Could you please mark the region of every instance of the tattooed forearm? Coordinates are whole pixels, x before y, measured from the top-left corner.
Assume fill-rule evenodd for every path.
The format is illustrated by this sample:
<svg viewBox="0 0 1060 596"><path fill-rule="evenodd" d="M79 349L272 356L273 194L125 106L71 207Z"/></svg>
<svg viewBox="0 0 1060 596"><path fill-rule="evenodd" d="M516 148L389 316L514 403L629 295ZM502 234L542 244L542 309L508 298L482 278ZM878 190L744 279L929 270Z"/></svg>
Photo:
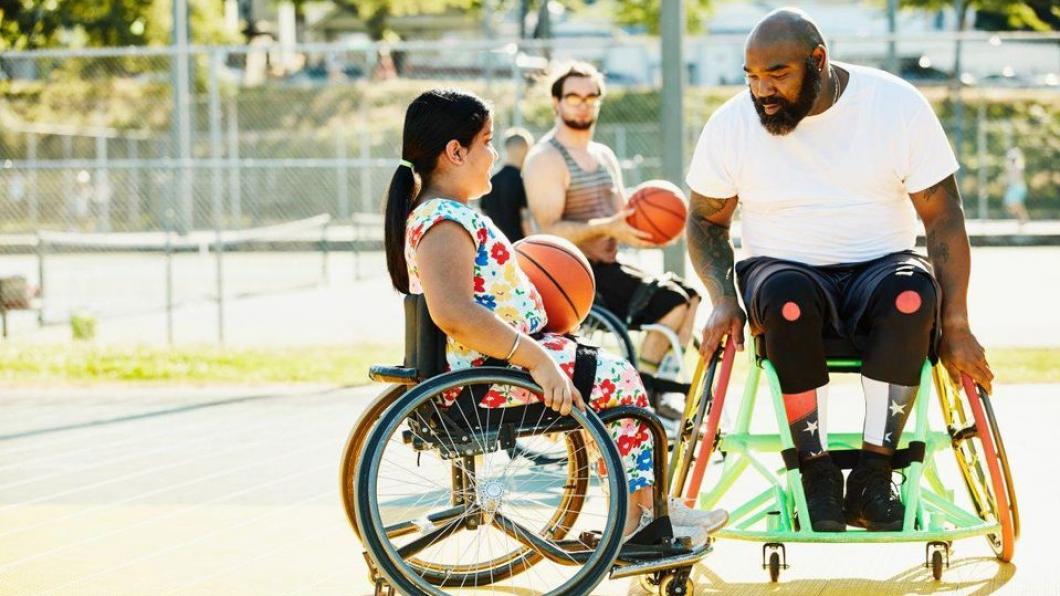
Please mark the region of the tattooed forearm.
<svg viewBox="0 0 1060 596"><path fill-rule="evenodd" d="M709 221L707 218L720 212L726 207L726 200L702 198L693 203L693 208L688 220L687 231L689 252L694 267L715 304L722 300L737 297L733 277L734 253L727 226Z"/></svg>
<svg viewBox="0 0 1060 596"><path fill-rule="evenodd" d="M924 220L928 254L943 292L942 305L943 326L950 324L967 325L967 294L970 271L970 250L959 191L954 178L950 176L932 187L913 195L914 203L920 216Z"/></svg>

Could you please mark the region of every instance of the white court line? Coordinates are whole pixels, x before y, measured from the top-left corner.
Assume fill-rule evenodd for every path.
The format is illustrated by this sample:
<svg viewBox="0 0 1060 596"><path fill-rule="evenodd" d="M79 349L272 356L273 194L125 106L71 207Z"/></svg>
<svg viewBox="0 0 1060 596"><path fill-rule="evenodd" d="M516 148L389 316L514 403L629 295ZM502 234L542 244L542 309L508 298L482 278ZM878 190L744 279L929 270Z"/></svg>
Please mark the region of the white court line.
<svg viewBox="0 0 1060 596"><path fill-rule="evenodd" d="M64 545L39 552L17 560L0 565L0 572L61 552L89 543L95 542L139 527L160 521L210 505L272 486L286 482L294 478L332 466L330 462L328 465L302 470L271 481L252 486L248 488L194 504L178 508L168 513L148 518L137 523L83 539Z"/></svg>
<svg viewBox="0 0 1060 596"><path fill-rule="evenodd" d="M86 439L81 435L86 432L93 433L94 440L104 437L127 434L127 428L121 425L128 423L141 423L146 426L168 425L171 420L168 415L187 414L187 419L191 419L197 414L211 415L213 407L203 407L180 410L174 408L161 408L127 414L136 418L115 417L111 422L103 424L95 423L96 419L84 420L82 427L65 429L56 432L57 437L49 433L39 435L20 437L0 442L0 446L20 442L35 441L43 439L45 443L36 443L18 448L6 448L2 451L9 457L42 451L47 452L55 451L58 446L84 444ZM24 465L25 459L0 467L0 470ZM217 408L226 405L238 406L247 404L248 400L229 404L217 404ZM307 399L313 399L302 394L293 396ZM287 396L276 396L273 400L286 399ZM154 412L159 412L153 416L145 416ZM166 412L167 409L172 409L172 412Z"/></svg>
<svg viewBox="0 0 1060 596"><path fill-rule="evenodd" d="M274 459L265 461L256 460L252 463L225 469L205 476L201 476L182 482L147 491L118 501L103 503L90 507L76 509L64 515L47 519L38 523L13 529L0 534L0 538L85 515L92 512L109 509L141 499L199 483L216 478L225 476L257 466L272 464L280 458L307 451L308 447L286 452ZM271 436L255 443L237 445L236 448L228 451L237 452L256 449L260 445L295 436L305 436L292 432L285 435ZM151 473L163 470L165 468L153 468L144 473ZM29 502L8 506L11 507L22 507L33 502ZM211 456L226 453L225 451L214 451ZM195 461L203 458L199 457L189 461ZM112 482L108 481L99 485Z"/></svg>
<svg viewBox="0 0 1060 596"><path fill-rule="evenodd" d="M192 457L145 470L131 472L121 476L113 477L89 485L80 485L76 488L40 497L26 501L0 506L0 513L12 508L39 503L76 493L141 476L152 474L198 461L204 458L200 453ZM310 410L293 420L289 418L282 418L273 426L293 428L298 426L291 422L319 417L319 412ZM248 444L238 444L227 450L211 452L210 456L214 457L218 454L245 449ZM273 442L278 438L266 436L263 440L249 445L255 446L265 442ZM237 436L242 436L247 433L241 433ZM286 437L291 434L280 435Z"/></svg>
<svg viewBox="0 0 1060 596"><path fill-rule="evenodd" d="M138 421L153 426L164 425L167 434L161 434L143 426L136 426L137 435L118 442L100 442L102 438L118 436L128 437L130 431L126 427L111 429L102 436L92 436L92 445L88 452L95 453L105 448L112 449L144 442L143 433L152 431L151 442L168 442L174 437L184 437L190 434L180 425L173 424L173 420L166 415L155 418ZM56 452L53 444L43 451L54 451L50 455L36 459L23 460L4 466L0 466L0 471L12 468L27 467L69 456L68 450ZM202 413L211 422L216 422L213 426L232 425L231 418L217 416L218 412L210 412L207 408L193 412L186 412L186 414ZM275 417L276 413L257 409L257 413L246 418L246 420L270 419ZM194 418L186 417L180 420L185 427L191 427L196 431L202 428L203 423ZM83 436L72 436L70 440L59 442L83 446L87 440ZM0 450L0 456L10 458L12 454L6 450ZM320 408L319 404L306 403L305 408ZM225 414L239 414L239 410L230 410ZM328 404L328 407L340 407L336 404ZM94 428L99 433L99 427Z"/></svg>
<svg viewBox="0 0 1060 596"><path fill-rule="evenodd" d="M126 420L115 420L114 425L107 428L107 436L126 433L119 425L129 422L162 425L170 421L167 416L181 414L211 414L214 407L237 406L255 403L256 400L248 399L209 406L196 407L165 413L160 412L157 416ZM57 444L84 444L84 438L77 434L84 432L101 432L103 424L87 425L83 427L67 429L62 431L65 436L49 443L29 445L18 449L3 449L4 454L9 457L35 451L54 451ZM341 388L327 390L324 395L318 392L271 396L265 394L259 399L275 404L282 400L295 398L308 401L318 399L332 399ZM22 437L8 441L0 442L0 445L15 441L29 441L54 439L48 434ZM0 471L14 466L22 465L22 461L4 466L0 466ZM152 412L152 409L130 415L137 416ZM191 407L197 404L187 404ZM94 422L89 420L84 423Z"/></svg>
<svg viewBox="0 0 1060 596"><path fill-rule="evenodd" d="M215 424L208 428L209 432L196 432L195 440L187 440L182 443L160 440L155 436L151 437L150 442L161 444L157 448L146 450L133 450L120 457L96 462L89 466L78 466L74 474L82 474L89 470L103 467L142 457L178 451L210 441L216 441L219 436L215 431L221 428L234 426L231 419L221 418L213 415ZM0 485L0 490L13 488L59 476L70 475L70 471L66 469L61 469L55 471ZM265 423L251 426L252 434L262 428L266 428L275 425L275 413L261 413L257 418L262 419ZM247 426L243 424L246 420L240 418L238 426L241 435L246 435L248 430ZM180 426L173 424L171 434L181 434L178 430ZM135 442L145 442L144 437L140 436L134 439ZM189 428L195 431L202 431L202 426L197 426ZM122 448L122 452L129 451Z"/></svg>

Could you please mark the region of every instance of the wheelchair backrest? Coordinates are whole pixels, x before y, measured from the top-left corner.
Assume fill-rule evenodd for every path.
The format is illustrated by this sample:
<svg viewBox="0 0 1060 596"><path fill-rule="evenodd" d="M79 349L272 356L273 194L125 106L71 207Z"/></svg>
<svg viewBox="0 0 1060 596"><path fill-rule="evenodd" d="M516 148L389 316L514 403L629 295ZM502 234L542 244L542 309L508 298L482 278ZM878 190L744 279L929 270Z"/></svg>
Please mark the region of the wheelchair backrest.
<svg viewBox="0 0 1060 596"><path fill-rule="evenodd" d="M404 366L416 369L418 378L424 379L441 374L446 368L445 348L446 336L435 324L431 318L424 295L419 294L410 294L404 297L405 329L405 347Z"/></svg>

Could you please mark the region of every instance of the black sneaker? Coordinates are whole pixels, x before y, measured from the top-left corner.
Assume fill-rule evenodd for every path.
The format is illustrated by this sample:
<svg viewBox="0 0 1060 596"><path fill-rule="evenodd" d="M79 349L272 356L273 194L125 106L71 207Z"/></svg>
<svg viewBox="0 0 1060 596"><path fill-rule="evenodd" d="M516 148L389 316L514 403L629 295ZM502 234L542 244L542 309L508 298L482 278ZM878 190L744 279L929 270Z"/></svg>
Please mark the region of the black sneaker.
<svg viewBox="0 0 1060 596"><path fill-rule="evenodd" d="M806 461L802 467L802 483L807 502L812 529L817 532L841 532L847 530L843 519L842 501L843 497L843 476L841 471L832 461L830 457L821 457Z"/></svg>
<svg viewBox="0 0 1060 596"><path fill-rule="evenodd" d="M870 531L899 531L903 528L905 510L896 487L892 481L892 469L889 461L872 460L868 461L862 460L851 472L848 477L844 510L847 523L851 525L865 528Z"/></svg>

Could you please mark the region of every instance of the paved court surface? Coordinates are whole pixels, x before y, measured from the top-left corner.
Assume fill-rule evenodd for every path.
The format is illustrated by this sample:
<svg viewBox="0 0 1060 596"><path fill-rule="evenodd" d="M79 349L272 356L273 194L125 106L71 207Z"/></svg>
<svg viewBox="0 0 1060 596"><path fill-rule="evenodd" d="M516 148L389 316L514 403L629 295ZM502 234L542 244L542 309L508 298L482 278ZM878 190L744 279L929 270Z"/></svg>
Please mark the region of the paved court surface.
<svg viewBox="0 0 1060 596"><path fill-rule="evenodd" d="M0 395L0 594L312 594L370 594L360 549L341 511L337 479L338 460L349 428L376 388L303 387L219 388L5 390ZM788 570L777 587L765 583L757 545L724 541L696 571L697 593L889 594L960 593L1060 594L1060 573L1056 561L1058 472L1054 435L1060 415L1060 384L1000 387L995 405L1007 440L1023 510L1024 530L1013 565L998 565L981 537L957 542L952 567L937 584L921 566L924 545L790 546ZM859 428L860 403L855 384L838 386L832 416L836 430L846 421ZM641 594L640 589L628 580L600 585L597 594Z"/></svg>

